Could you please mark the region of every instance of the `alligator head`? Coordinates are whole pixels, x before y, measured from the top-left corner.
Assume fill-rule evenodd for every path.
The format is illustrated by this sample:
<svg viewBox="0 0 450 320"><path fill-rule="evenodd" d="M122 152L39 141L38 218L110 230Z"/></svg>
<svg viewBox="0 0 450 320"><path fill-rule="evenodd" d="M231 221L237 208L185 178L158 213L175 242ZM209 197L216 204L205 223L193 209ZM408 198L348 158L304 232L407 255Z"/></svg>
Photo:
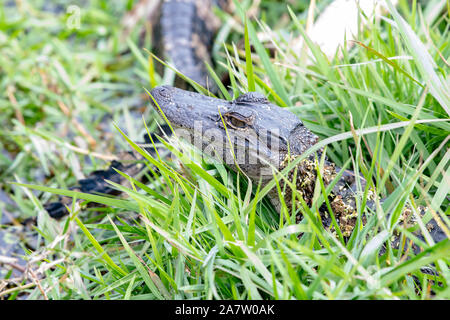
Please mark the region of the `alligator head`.
<svg viewBox="0 0 450 320"><path fill-rule="evenodd" d="M155 87L151 92L153 103L159 111L163 113L174 128L177 135L186 138L208 156L218 157L227 164L236 169L237 166L251 178L264 180L272 178L272 166L279 170L282 162L288 154L293 156L301 154L318 141L318 137L309 131L297 117L289 111L270 103L265 96L257 92L246 93L231 101L214 98L168 86Z"/></svg>

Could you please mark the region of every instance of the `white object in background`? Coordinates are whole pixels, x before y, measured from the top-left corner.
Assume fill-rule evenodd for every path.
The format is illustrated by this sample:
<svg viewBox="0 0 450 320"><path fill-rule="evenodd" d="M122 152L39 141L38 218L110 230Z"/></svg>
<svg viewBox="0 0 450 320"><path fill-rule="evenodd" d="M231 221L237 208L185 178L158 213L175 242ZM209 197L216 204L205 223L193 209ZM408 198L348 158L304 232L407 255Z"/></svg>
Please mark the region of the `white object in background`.
<svg viewBox="0 0 450 320"><path fill-rule="evenodd" d="M311 40L319 46L329 59L334 57L339 46L343 46L345 40L354 40L358 32L359 7L369 20L375 15L379 15L383 11L387 11L387 7L384 0L335 0L323 11L307 33ZM390 0L393 5L397 4L398 0ZM367 22L361 14L362 23Z"/></svg>

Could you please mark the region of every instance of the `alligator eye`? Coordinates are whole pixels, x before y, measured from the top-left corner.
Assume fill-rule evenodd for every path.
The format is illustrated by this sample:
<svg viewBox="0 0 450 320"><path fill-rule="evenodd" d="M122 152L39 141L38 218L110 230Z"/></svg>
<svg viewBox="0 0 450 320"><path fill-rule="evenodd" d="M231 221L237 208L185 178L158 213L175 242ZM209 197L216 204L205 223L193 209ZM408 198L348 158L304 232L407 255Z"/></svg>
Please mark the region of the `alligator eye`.
<svg viewBox="0 0 450 320"><path fill-rule="evenodd" d="M235 129L243 129L247 127L249 123L243 120L242 120L230 115L227 115L225 119L228 125Z"/></svg>

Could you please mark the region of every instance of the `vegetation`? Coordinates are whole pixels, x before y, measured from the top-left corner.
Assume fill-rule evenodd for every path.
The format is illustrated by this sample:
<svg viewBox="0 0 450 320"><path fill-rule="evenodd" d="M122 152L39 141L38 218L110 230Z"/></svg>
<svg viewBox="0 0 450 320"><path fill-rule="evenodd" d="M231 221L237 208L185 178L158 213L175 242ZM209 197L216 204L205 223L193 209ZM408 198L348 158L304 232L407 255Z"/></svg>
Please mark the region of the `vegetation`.
<svg viewBox="0 0 450 320"><path fill-rule="evenodd" d="M67 189L91 171L104 168L115 151L138 147L132 143L164 122L149 105L147 91L153 85L173 82L173 71L157 72L159 63L142 47L151 48L151 36L147 34L143 44L139 44L140 29L144 28L144 20L125 40L118 20L136 1L91 0L89 6L82 7L80 28L69 28L67 24L72 14L56 14L39 9L44 1L24 2L22 9L0 8L0 156L0 232L35 216L38 235L34 248L23 242L27 262L32 271L21 281L14 280L12 272L7 272L0 281L0 298L63 299L446 299L450 297L449 240L436 244L426 236L425 251L419 255L390 249L380 256L383 244L389 245L391 236L397 232L406 241L420 242L411 232L398 224L403 207L430 206L428 216L437 217L449 226L449 79L450 36L448 1L429 1L424 4L403 0L382 19L371 21L357 35L358 42L342 47L342 58L327 59L317 46L309 42L299 51L294 44L304 38L309 1L262 1L250 10L251 1L242 1L231 15L219 13L224 22L214 44L215 75L229 74L230 83L220 94L229 99L252 89L265 93L271 101L296 113L312 131L321 137L328 157L337 164L363 175L386 201L373 212L365 206L364 195L358 206L368 217L367 225L355 229L348 243L323 229L317 221L317 209L323 201L324 188L317 184L315 201L311 209L302 207L291 213L285 206L279 216L264 196L269 191L216 163L206 163L196 149L178 140L166 145L174 154L172 161L146 156L152 176L147 186L130 176L132 187L117 186L128 196L121 198L96 196L96 201L107 206L95 208L73 205L71 215L59 221L51 219L42 207L57 194L71 194ZM307 49L312 52L312 64L306 65ZM300 224L295 222L298 211L306 217ZM420 268L434 269L439 275L423 273ZM78 198L92 200L92 195L74 194ZM245 20L244 12L253 12L258 15ZM321 0L316 16L324 5Z"/></svg>

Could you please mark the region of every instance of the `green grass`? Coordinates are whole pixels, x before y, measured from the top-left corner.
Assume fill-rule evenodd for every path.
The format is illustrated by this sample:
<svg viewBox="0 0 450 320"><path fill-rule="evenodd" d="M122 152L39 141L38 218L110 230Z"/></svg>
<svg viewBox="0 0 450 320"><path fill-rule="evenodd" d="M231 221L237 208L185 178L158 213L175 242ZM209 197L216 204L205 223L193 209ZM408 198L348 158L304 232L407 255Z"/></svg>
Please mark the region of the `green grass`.
<svg viewBox="0 0 450 320"><path fill-rule="evenodd" d="M419 242L411 231L398 225L400 212L406 205L431 207L426 217L437 216L449 226L449 87L449 12L444 1L432 1L413 8L404 0L383 20L372 22L357 36L360 43L351 48L343 48L343 58L329 61L314 45L306 41L313 55L313 63L308 66L301 64L303 52L293 52L292 42L305 34L307 0L290 7L271 1L261 1L260 20L242 18L249 0L237 7L235 25L225 24L219 32L216 73L229 73L232 90L221 93L228 98L251 89L265 93L271 101L296 113L312 131L324 139L316 148L325 146L329 159L364 176L386 201L372 212L366 207L367 188L358 204L359 212L366 212L368 223L356 229L347 243L323 229L317 219L317 210L328 190L318 181L312 209L304 205L291 212L284 205L279 216L264 195L284 177L282 172L264 189L219 163L206 163L194 148L176 139L165 145L174 153L174 162L146 156L150 170L159 169L147 186L130 177L132 188L116 186L128 195L125 200L77 193L77 198L99 202L108 206L97 209L74 209L69 217L60 221L51 220L41 208L53 195L71 193L63 190L74 184L79 176L104 167L108 163L91 152L105 155L133 147L147 129L140 117L141 110L150 104L146 92L152 83L161 84L164 78L148 62L151 56L136 45L137 33L127 42L120 41L120 29L115 14L126 9L129 1L118 1L116 9L99 0L84 10L81 30L68 32L64 25L66 17L47 16L49 27L43 27L32 17L18 16L0 20L0 86L5 94L0 97L0 143L5 151L0 156L1 191L16 204L0 203L0 208L14 214L19 221L36 216L41 243L34 252L29 252L30 266L40 272L40 287L29 281L7 288L9 299L25 293L31 298L76 299L448 299L450 275L448 268L450 248L449 240L435 244L428 236L422 245L426 251L416 256L392 250L378 256L381 247L396 232L409 241ZM149 106L143 115L151 132L162 121ZM264 30L274 31L271 41L260 41L257 36ZM423 266L439 271L439 276L426 275L420 271ZM445 14L431 15L431 7L441 5ZM297 225L295 218L299 210L306 218ZM274 57L265 48L270 45L276 48ZM10 181L33 184L25 187ZM13 87L15 100L8 93ZM71 111L65 112L61 102Z"/></svg>

